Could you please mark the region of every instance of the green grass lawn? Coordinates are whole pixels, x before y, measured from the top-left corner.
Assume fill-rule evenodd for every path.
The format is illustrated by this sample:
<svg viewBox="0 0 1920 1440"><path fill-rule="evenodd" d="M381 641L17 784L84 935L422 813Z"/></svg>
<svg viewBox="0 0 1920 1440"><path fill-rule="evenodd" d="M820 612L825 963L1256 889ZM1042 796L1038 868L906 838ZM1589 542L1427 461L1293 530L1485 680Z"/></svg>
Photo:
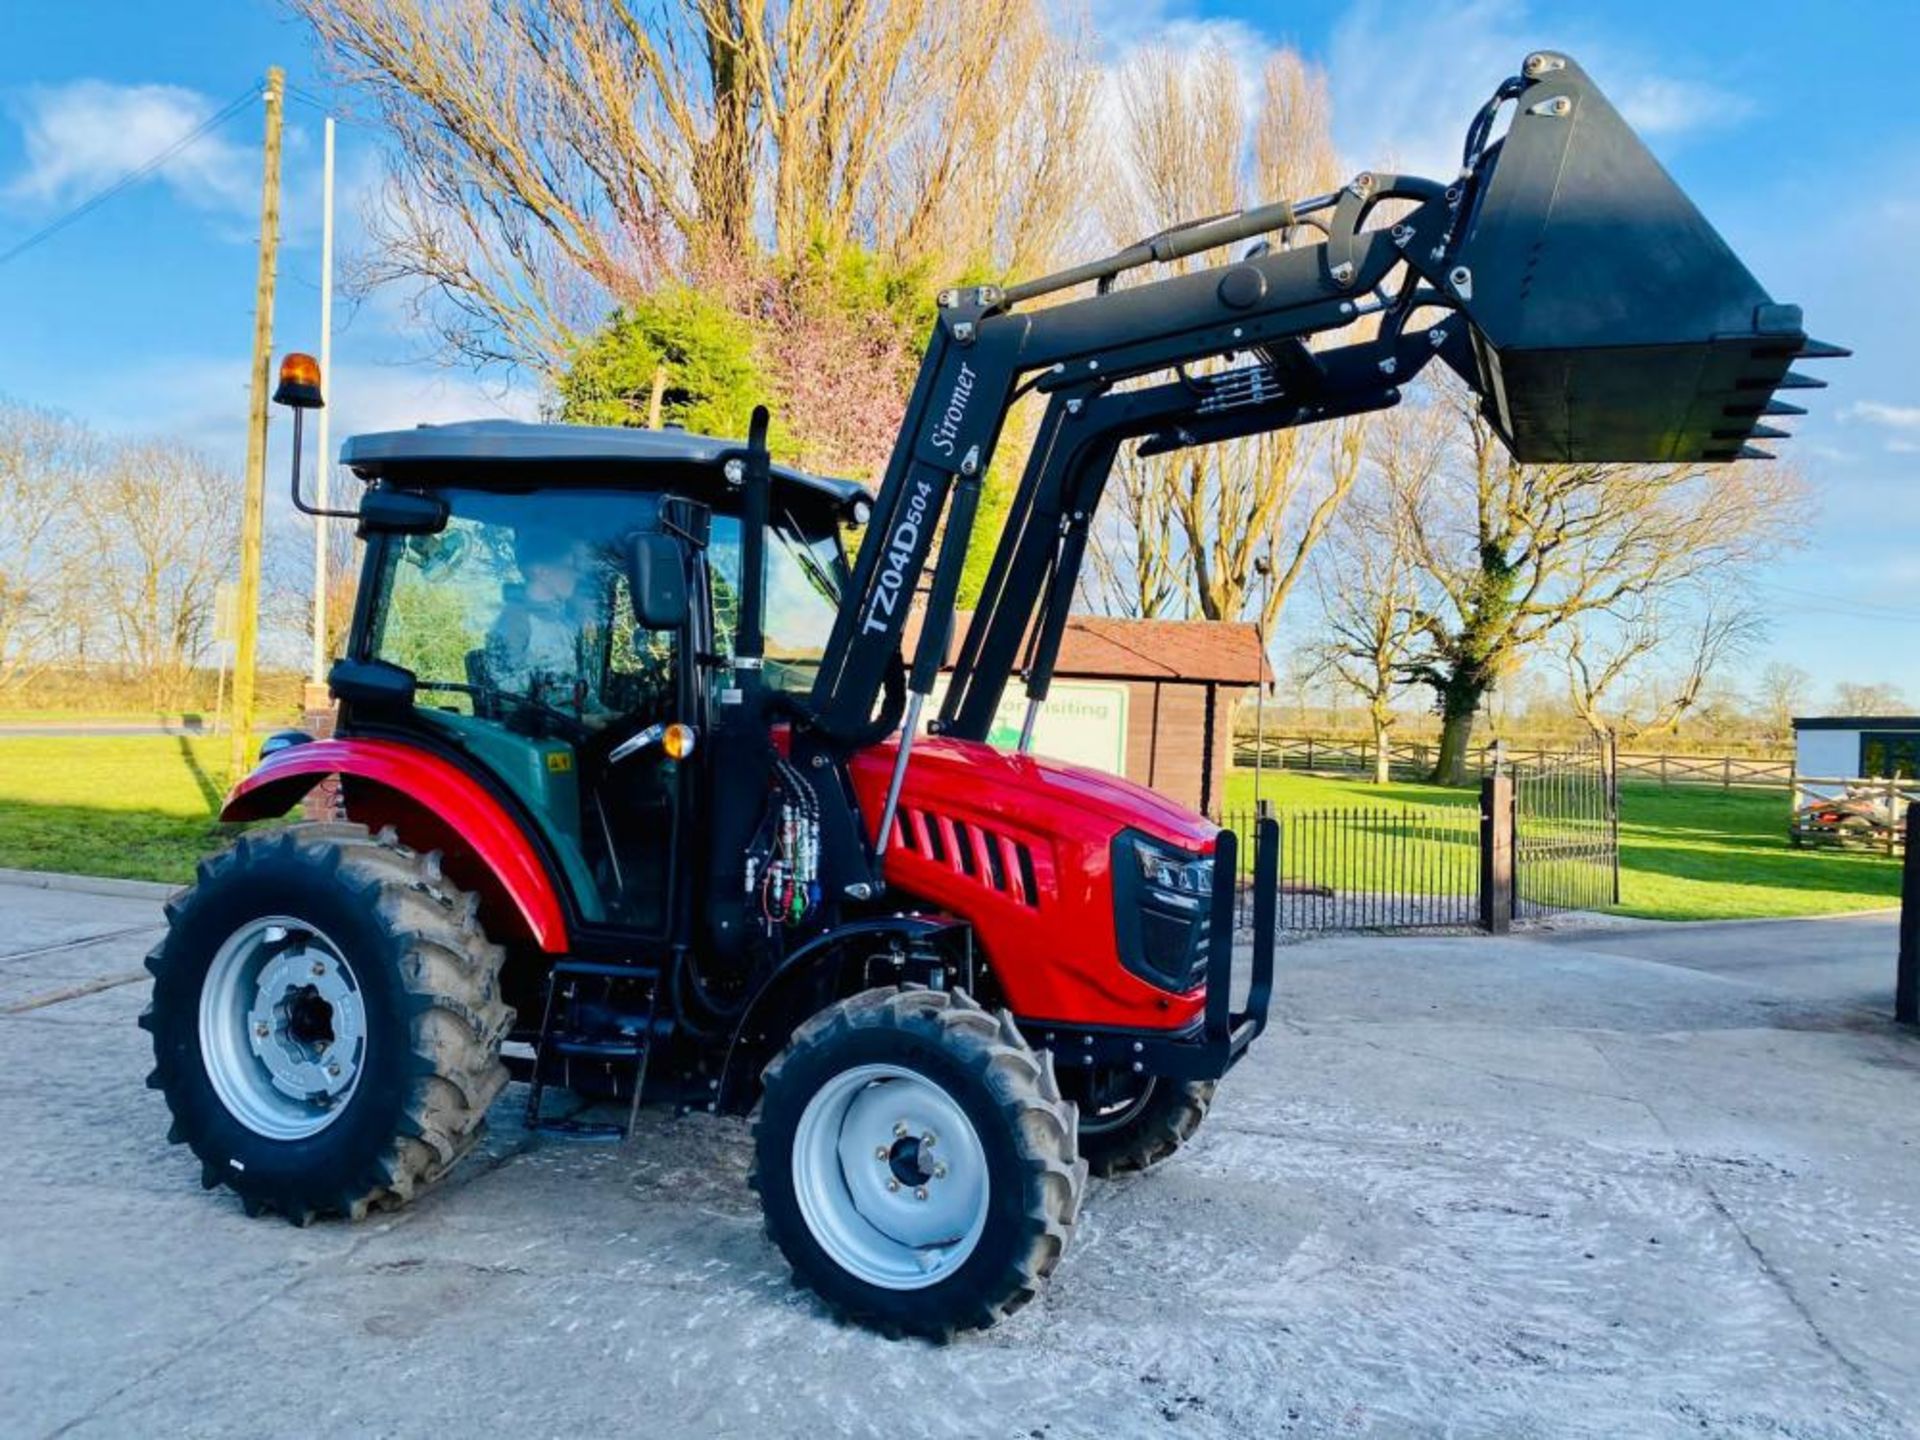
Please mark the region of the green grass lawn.
<svg viewBox="0 0 1920 1440"><path fill-rule="evenodd" d="M1627 783L1621 787L1621 913L1659 919L1690 920L1805 915L1853 911L1898 905L1900 862L1877 854L1791 848L1786 837L1788 800L1784 791ZM1360 781L1268 772L1261 780L1261 795L1282 812L1334 807L1477 806L1477 790L1397 782L1380 788ZM1364 849L1357 857L1334 859L1359 889L1386 872ZM1254 773L1236 770L1228 778L1226 810L1252 808ZM1423 842L1450 852L1467 848L1449 828ZM1435 871L1443 890L1457 890L1459 869L1441 862Z"/></svg>
<svg viewBox="0 0 1920 1440"><path fill-rule="evenodd" d="M0 866L185 882L198 858L226 843L227 832L214 818L224 788L224 738L146 737L31 738L0 738ZM1792 850L1785 838L1787 799L1782 791L1626 784L1622 789L1622 912L1667 920L1823 914L1896 905L1899 891L1899 862L1869 853ZM1426 878L1437 891L1471 887L1475 791L1404 783L1377 788L1357 781L1270 773L1262 778L1262 795L1281 809L1464 807L1457 824L1411 829L1395 819L1371 822L1402 849L1428 847ZM1359 885L1382 870L1380 857L1362 846L1338 861ZM1252 809L1254 775L1243 770L1229 775L1226 809Z"/></svg>
<svg viewBox="0 0 1920 1440"><path fill-rule="evenodd" d="M180 883L190 878L197 858L226 844L227 828L214 819L225 788L226 738L146 737L0 738L0 867L71 872Z"/></svg>

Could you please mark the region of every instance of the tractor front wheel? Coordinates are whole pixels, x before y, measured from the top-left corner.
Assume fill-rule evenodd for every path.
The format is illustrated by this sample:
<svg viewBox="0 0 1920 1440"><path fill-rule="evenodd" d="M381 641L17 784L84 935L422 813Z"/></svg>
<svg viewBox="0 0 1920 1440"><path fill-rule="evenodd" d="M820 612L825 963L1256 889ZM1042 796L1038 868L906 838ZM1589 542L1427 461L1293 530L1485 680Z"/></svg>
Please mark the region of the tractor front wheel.
<svg viewBox="0 0 1920 1440"><path fill-rule="evenodd" d="M764 1095L755 1126L754 1186L761 1196L769 1232L797 1277L844 1317L889 1333L946 1339L959 1329L985 1328L1030 1301L1061 1258L1076 1220L1087 1169L1076 1153L1075 1110L1060 1094L1049 1057L1034 1054L1007 1015L989 1014L963 993L885 987L837 1003L806 1022L764 1074Z"/></svg>
<svg viewBox="0 0 1920 1440"><path fill-rule="evenodd" d="M208 1189L224 1183L240 1195L249 1213L273 1209L300 1225L321 1214L362 1217L370 1207L401 1203L442 1174L473 1144L507 1075L498 1050L514 1013L498 997L502 953L479 928L473 900L440 877L438 861L355 824L309 824L244 836L231 850L200 865L196 884L168 904L169 934L146 960L154 979L152 1004L140 1022L152 1035L156 1065L147 1084L162 1091L174 1118L168 1137L193 1149Z"/></svg>
<svg viewBox="0 0 1920 1440"><path fill-rule="evenodd" d="M1080 1149L1093 1174L1103 1178L1148 1169L1169 1158L1195 1134L1208 1112L1216 1087L1213 1081L1180 1081L1099 1067L1075 1072L1067 1088L1080 1110Z"/></svg>

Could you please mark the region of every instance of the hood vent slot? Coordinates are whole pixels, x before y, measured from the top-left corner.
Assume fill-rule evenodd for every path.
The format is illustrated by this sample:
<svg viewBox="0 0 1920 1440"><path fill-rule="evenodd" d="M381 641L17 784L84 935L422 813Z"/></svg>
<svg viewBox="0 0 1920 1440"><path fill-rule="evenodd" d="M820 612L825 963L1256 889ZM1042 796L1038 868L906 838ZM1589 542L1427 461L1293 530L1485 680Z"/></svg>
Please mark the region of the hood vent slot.
<svg viewBox="0 0 1920 1440"><path fill-rule="evenodd" d="M897 815L890 844L1029 907L1039 908L1039 891L1031 849L1024 843L984 825L902 805Z"/></svg>

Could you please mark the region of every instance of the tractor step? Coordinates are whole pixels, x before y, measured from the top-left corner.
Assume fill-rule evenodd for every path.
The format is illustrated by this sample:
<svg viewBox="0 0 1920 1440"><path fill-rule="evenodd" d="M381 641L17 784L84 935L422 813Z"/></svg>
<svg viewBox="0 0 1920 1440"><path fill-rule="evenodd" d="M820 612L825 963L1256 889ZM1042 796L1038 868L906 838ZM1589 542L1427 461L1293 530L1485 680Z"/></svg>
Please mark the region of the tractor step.
<svg viewBox="0 0 1920 1440"><path fill-rule="evenodd" d="M528 1130L580 1140L621 1141L631 1133L645 1086L648 1056L659 1029L660 978L658 970L598 962L558 961L549 973L541 1026L530 1067L526 1122ZM625 1123L591 1122L545 1114L544 1099L547 1087L575 1088L576 1067L594 1067L600 1080L623 1069L631 1069L631 1098Z"/></svg>

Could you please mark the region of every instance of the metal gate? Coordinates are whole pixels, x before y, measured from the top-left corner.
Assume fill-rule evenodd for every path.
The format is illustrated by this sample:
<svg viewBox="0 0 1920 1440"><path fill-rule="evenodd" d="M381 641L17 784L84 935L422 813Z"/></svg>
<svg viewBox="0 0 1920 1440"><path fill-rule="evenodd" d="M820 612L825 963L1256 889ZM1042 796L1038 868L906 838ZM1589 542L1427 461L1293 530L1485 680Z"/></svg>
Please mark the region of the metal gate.
<svg viewBox="0 0 1920 1440"><path fill-rule="evenodd" d="M1513 892L1515 918L1529 918L1558 911L1599 909L1619 902L1618 792L1615 745L1609 736L1563 752L1533 756L1511 767L1513 794Z"/></svg>

